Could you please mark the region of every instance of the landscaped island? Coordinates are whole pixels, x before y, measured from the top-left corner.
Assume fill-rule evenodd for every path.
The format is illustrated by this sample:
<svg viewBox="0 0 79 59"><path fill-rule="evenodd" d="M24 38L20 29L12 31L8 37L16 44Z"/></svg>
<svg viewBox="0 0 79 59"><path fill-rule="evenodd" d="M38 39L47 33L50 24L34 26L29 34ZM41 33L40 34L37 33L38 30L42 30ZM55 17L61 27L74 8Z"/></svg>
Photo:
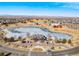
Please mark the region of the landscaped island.
<svg viewBox="0 0 79 59"><path fill-rule="evenodd" d="M54 20L48 20L52 18L47 19L49 18L42 18L40 17L36 18L38 17L34 18L28 18L26 17L21 19L13 18L11 19L10 17L10 20L6 18L2 18L1 17L0 24L1 22L0 27L0 45L5 46L9 48L15 49L16 50L25 51L29 51L28 55L30 55L32 51L33 52L46 52L50 50L51 52L54 51L61 51L71 49L77 47L79 44L78 40L79 38L79 31L78 29L74 29L73 27L73 29L66 26L67 23L64 23L58 20L59 21L52 19ZM5 20L6 19L6 22Z"/></svg>

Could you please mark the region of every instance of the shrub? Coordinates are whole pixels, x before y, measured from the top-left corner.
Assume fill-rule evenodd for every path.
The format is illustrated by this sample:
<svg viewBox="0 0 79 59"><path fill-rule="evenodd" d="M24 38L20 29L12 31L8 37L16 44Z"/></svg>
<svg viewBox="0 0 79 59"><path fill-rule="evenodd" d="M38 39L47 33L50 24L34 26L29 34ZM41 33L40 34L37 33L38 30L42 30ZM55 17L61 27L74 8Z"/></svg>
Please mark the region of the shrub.
<svg viewBox="0 0 79 59"><path fill-rule="evenodd" d="M69 39L68 42L70 44L73 42Z"/></svg>
<svg viewBox="0 0 79 59"><path fill-rule="evenodd" d="M51 49L56 49L53 47L51 47Z"/></svg>
<svg viewBox="0 0 79 59"><path fill-rule="evenodd" d="M4 56L4 52L0 52L0 56Z"/></svg>

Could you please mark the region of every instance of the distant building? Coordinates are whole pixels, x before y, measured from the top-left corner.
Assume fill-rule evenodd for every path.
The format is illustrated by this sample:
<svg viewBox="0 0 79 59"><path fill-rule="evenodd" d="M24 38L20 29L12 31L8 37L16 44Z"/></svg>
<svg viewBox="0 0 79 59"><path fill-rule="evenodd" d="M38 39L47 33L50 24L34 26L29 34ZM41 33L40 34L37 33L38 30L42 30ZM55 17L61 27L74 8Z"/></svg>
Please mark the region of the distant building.
<svg viewBox="0 0 79 59"><path fill-rule="evenodd" d="M51 23L51 27L52 26L55 28L62 28L62 25L59 23Z"/></svg>
<svg viewBox="0 0 79 59"><path fill-rule="evenodd" d="M52 26L59 26L61 24L59 23L51 23Z"/></svg>

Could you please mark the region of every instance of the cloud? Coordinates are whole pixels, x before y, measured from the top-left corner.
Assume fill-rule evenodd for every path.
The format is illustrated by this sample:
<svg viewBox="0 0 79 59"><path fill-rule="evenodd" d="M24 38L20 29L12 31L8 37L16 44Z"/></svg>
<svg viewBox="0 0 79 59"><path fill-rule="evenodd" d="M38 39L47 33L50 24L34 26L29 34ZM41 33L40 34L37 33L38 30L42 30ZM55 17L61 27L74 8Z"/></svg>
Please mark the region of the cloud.
<svg viewBox="0 0 79 59"><path fill-rule="evenodd" d="M62 5L58 7L68 8L75 9L79 9L79 2L73 2L71 3L65 3Z"/></svg>

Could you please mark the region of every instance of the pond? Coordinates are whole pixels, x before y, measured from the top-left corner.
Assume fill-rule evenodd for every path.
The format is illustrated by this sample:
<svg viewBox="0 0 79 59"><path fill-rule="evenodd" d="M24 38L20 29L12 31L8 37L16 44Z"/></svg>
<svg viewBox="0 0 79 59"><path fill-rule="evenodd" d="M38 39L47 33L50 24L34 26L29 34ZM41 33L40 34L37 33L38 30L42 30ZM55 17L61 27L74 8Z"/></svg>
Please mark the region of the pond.
<svg viewBox="0 0 79 59"><path fill-rule="evenodd" d="M71 39L71 36L67 34L63 33L61 33L48 30L50 29L45 28L35 27L31 26L27 26L27 27L14 28L6 29L6 31L9 32L5 35L8 37L16 37L14 38L22 37L26 37L30 35L39 34L41 34L47 37L48 39L49 35L52 37L59 39Z"/></svg>

